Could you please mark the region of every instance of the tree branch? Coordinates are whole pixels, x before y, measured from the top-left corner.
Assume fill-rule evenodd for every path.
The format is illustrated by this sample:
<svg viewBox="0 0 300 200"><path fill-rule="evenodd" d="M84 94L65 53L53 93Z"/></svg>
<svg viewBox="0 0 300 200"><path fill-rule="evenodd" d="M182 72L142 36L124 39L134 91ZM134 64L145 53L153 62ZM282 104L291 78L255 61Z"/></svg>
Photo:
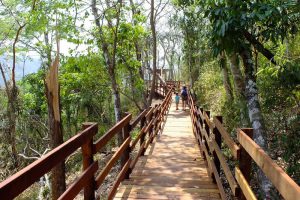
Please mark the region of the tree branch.
<svg viewBox="0 0 300 200"><path fill-rule="evenodd" d="M252 34L247 31L243 31L243 34L247 41L248 40L255 48L255 49L265 56L272 64L277 65L277 62L276 62L274 57L276 56L270 51L263 46L264 45L260 43Z"/></svg>

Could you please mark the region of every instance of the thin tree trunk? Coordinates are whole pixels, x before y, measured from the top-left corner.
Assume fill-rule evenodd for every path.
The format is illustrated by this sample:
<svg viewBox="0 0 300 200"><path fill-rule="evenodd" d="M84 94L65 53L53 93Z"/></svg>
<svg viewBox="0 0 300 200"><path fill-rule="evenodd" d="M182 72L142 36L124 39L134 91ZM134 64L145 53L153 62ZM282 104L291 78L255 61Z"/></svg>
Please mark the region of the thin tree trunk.
<svg viewBox="0 0 300 200"><path fill-rule="evenodd" d="M246 83L245 92L250 121L252 125L253 129L253 138L256 143L263 149L267 152L267 147L266 132L264 125L258 97L258 91L255 78L255 68L253 58L250 49L243 49L240 53L240 55L243 60L244 65L245 69L245 77ZM264 195L264 199L270 199L270 194L271 184L260 168L257 171L257 176L259 180L260 187Z"/></svg>
<svg viewBox="0 0 300 200"><path fill-rule="evenodd" d="M139 68L139 73L140 77L144 82L144 77L142 57L142 50L141 46L138 41L136 41L134 42L135 46L136 56L137 61L139 61L141 65ZM145 89L142 94L143 104L143 108L146 109L147 107L147 94L146 89ZM132 13L132 15L138 14L134 6L135 6L133 0L130 0L131 9ZM135 20L133 23L135 25L137 24Z"/></svg>
<svg viewBox="0 0 300 200"><path fill-rule="evenodd" d="M230 82L230 80L227 67L227 62L226 57L224 52L222 52L220 60L220 63L223 75L223 83L226 93L227 100L230 102L233 100L233 96L232 89Z"/></svg>
<svg viewBox="0 0 300 200"><path fill-rule="evenodd" d="M230 66L231 72L233 76L234 84L237 97L238 96L245 96L245 82L244 78L240 69L239 63L238 56L237 54L232 54L230 57Z"/></svg>
<svg viewBox="0 0 300 200"><path fill-rule="evenodd" d="M149 107L152 103L152 100L154 96L156 82L157 64L157 41L155 24L154 11L154 0L151 0L151 6L150 21L152 37L153 42L152 49L152 72L153 70L152 79L151 88L150 93L148 99L148 103Z"/></svg>
<svg viewBox="0 0 300 200"><path fill-rule="evenodd" d="M247 115L246 105L245 88L245 80L240 69L238 54L232 54L230 57L230 67L233 78L235 89L235 93L238 101L240 105L240 122L242 127L248 127L249 125L249 118Z"/></svg>
<svg viewBox="0 0 300 200"><path fill-rule="evenodd" d="M47 100L48 110L49 125L50 137L50 142L51 150L63 143L63 136L61 120L60 96L60 92L58 78L59 54L59 44L57 38L57 54L55 59L53 63L50 67L45 79L45 90ZM52 199L55 200L64 192L66 188L65 179L65 165L64 161L62 161L52 169L51 185L52 191Z"/></svg>
<svg viewBox="0 0 300 200"><path fill-rule="evenodd" d="M116 79L115 71L116 65L116 56L117 46L118 34L117 36L120 17L120 13L122 4L122 1L120 0L117 2L121 5L118 8L118 16L117 14L115 29L112 25L112 21L109 21L108 24L109 28L114 31L114 40L112 48L112 56L110 53L109 49L109 45L105 40L103 36L104 35L101 24L100 23L100 17L98 14L98 10L96 6L96 0L91 0L91 4L92 10L94 17L96 26L98 30L100 39L99 44L101 44L102 45L98 47L102 49L104 59L108 70L109 75L111 79L111 83L113 95L114 103L115 118L116 122L120 121L122 118L120 94L118 90L118 85ZM123 140L122 136L122 132L121 131L118 135L118 145L122 144ZM109 4L109 2L105 3ZM107 6L110 7L109 5Z"/></svg>

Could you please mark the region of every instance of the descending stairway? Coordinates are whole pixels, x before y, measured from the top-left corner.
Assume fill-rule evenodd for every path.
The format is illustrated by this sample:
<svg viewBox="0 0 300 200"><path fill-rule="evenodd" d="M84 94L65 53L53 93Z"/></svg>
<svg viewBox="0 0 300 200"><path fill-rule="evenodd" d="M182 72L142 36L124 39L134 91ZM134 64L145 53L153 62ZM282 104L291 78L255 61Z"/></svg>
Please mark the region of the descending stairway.
<svg viewBox="0 0 300 200"><path fill-rule="evenodd" d="M208 175L206 161L202 158L192 131L191 119L188 111L175 110L175 104L173 103L168 115L166 124L162 132L154 141L143 157L140 158L129 179L122 182L114 199L157 199L161 200L170 199L175 200L179 199L186 200L192 199L205 200L211 200L220 199L219 191L217 186Z"/></svg>

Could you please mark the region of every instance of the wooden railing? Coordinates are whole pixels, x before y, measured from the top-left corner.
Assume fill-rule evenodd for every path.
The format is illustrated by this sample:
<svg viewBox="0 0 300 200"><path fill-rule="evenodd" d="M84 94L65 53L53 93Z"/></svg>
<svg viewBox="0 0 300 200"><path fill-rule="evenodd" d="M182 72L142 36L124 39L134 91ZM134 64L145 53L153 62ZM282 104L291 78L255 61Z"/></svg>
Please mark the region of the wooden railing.
<svg viewBox="0 0 300 200"><path fill-rule="evenodd" d="M145 151L154 138L161 129L162 125L165 121L166 115L169 110L172 99L172 89L167 87L168 91L162 103L154 107L150 107L142 112L132 121L132 114L127 114L124 118L109 130L99 139L94 142L94 137L99 129L97 123L84 123L82 131L56 148L51 151L43 157L39 159L15 174L4 181L0 183L0 200L9 200L16 197L47 173L60 162L64 162L65 159L81 147L82 153L82 160L83 171L80 175L67 189L59 198L61 200L72 199L77 196L80 191L84 188L84 199L88 200L101 198L95 196L95 191L100 187L112 168L120 158L121 162L121 169L116 178L113 186L108 195L108 199L112 199L115 194L117 188L122 180L128 178L138 159ZM112 140L114 136L121 133L122 135L122 143L103 169L99 174L95 174L99 170L98 161L93 160L95 155ZM140 123L140 131L134 140L132 140L131 133L134 128L138 126ZM135 157L131 157L131 152L139 146Z"/></svg>
<svg viewBox="0 0 300 200"><path fill-rule="evenodd" d="M193 131L203 155L206 159L208 164L209 173L217 184L220 191L221 198L226 200L226 196L220 177L220 168L222 168L231 189L233 195L239 199L257 199L249 184L250 180L251 166L252 160L261 168L264 173L277 189L284 199L291 200L300 199L300 187L266 154L252 139L253 130L249 128L247 129L237 129L237 138L238 144L234 141L222 123L222 116L214 116L212 119L209 111L205 111L194 104L196 103L189 92L189 98L190 111L193 127ZM234 170L235 172L235 176L232 172L222 151L221 145L223 142L230 150L230 151L233 158L237 163Z"/></svg>

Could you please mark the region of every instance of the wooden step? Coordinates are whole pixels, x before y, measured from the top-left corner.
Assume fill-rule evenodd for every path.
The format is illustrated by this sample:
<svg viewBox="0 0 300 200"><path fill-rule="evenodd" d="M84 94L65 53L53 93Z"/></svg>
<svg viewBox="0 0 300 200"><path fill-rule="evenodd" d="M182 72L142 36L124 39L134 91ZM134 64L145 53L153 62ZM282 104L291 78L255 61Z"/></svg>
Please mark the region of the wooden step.
<svg viewBox="0 0 300 200"><path fill-rule="evenodd" d="M125 185L147 186L157 186L157 185L165 187L177 187L192 188L205 189L203 188L210 189L215 189L219 188L211 181L193 180L175 180L163 179L165 180L160 179L156 179L156 181L149 179L151 180L145 181L147 180L133 180L123 181L122 184Z"/></svg>
<svg viewBox="0 0 300 200"><path fill-rule="evenodd" d="M140 156L139 161L156 162L182 162L180 163L187 162L195 162L199 161L199 162L203 161L207 162L199 155L192 157L192 159L188 157L189 158L183 159L185 158L181 158L171 157L167 160L163 158L158 157L151 155L146 155L141 157Z"/></svg>
<svg viewBox="0 0 300 200"><path fill-rule="evenodd" d="M187 200L191 199L206 200L211 199L215 200L220 199L219 193L218 189L209 189L203 188L199 189L193 188L171 187L153 186L142 186L126 185L122 185L115 196L115 199L159 199L157 200L178 199Z"/></svg>
<svg viewBox="0 0 300 200"><path fill-rule="evenodd" d="M178 177L171 176L165 175L156 176L156 177L144 175L135 175L137 176L130 175L130 179L128 180L152 181L154 182L165 181L165 180L168 181L178 180ZM192 181L197 180L212 183L212 178L207 176L204 176L200 178L202 179L198 179L197 177L182 177L181 176L180 181Z"/></svg>

